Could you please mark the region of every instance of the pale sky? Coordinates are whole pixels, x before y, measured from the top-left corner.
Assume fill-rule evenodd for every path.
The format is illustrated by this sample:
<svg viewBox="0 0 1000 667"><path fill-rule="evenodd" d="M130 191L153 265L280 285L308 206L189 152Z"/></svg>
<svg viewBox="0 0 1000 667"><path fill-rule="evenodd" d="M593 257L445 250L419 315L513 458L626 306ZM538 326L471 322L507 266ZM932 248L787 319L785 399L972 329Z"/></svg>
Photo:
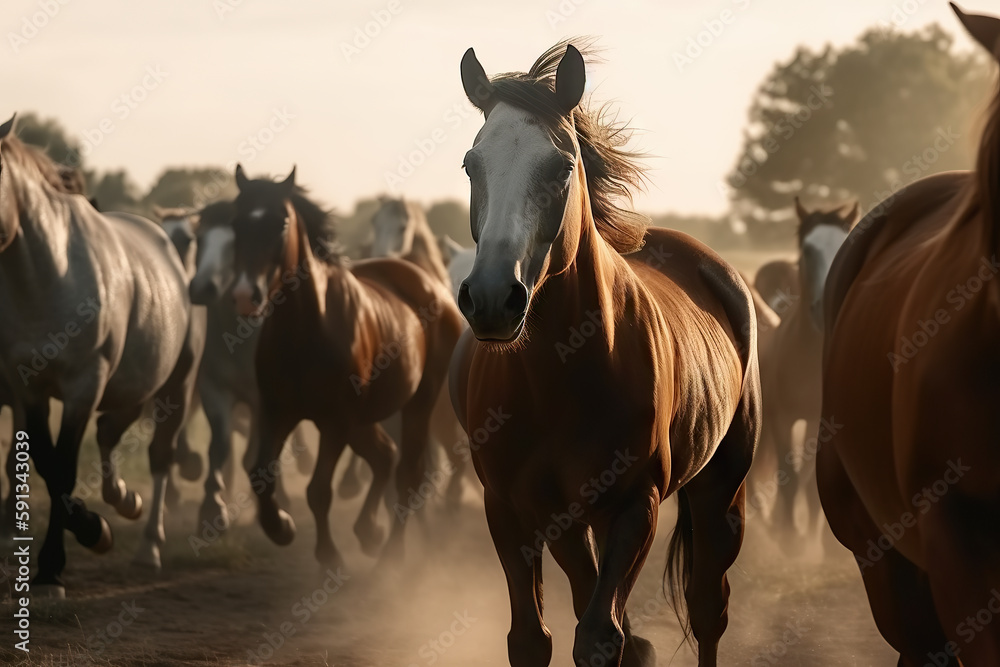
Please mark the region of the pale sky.
<svg viewBox="0 0 1000 667"><path fill-rule="evenodd" d="M297 163L299 180L324 202L349 213L355 200L390 190L385 175L398 173L401 157L433 145L433 152L398 187L404 195L427 202L448 197L468 200L468 183L459 166L483 120L464 98L459 75L460 56L471 45L489 74L526 69L543 50L565 36L598 35L607 62L590 67L588 85L597 101L612 100L640 131L633 145L652 154L649 191L636 197L636 207L644 211L719 214L727 208L718 186L735 160L753 91L777 61L787 60L799 43L815 48L851 42L870 25L902 19L907 31L937 20L966 47L971 44L944 0L712 0L695 2L624 0L513 0L486 2L446 0L3 0L2 26L3 118L20 109L56 117L83 143L94 144L87 161L100 169L125 168L146 188L165 166L227 165L239 159L250 174L285 174ZM723 18L729 21L692 62L679 71L674 59L711 21ZM366 26L375 36L355 53L343 53ZM964 9L998 12L997 4L978 0Z"/></svg>

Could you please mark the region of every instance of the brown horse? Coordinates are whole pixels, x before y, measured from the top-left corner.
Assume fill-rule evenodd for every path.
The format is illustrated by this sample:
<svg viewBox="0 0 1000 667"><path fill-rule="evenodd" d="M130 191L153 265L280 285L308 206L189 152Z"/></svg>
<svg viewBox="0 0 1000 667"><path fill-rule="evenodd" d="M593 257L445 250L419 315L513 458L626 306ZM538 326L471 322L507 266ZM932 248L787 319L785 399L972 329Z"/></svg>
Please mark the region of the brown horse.
<svg viewBox="0 0 1000 667"><path fill-rule="evenodd" d="M799 260L794 272L797 282L793 290L781 289L797 294L797 299L785 301L780 324L769 339L767 351L761 351L761 382L764 399L764 417L761 441L761 454L752 476L757 484L762 473L773 474L778 492L770 519L775 536L786 552L799 553L806 543L795 524L795 504L800 493L804 494L807 507L807 537L815 534L821 514L814 478L815 464L814 452L806 449L813 438L818 438L820 429L822 334L821 310L823 290L831 263L851 228L856 224L859 216L858 204L827 210L808 211L804 208L796 196L795 207L799 221L798 232ZM792 429L798 420L806 420L804 448L793 447ZM760 465L766 461L777 465Z"/></svg>
<svg viewBox="0 0 1000 667"><path fill-rule="evenodd" d="M743 537L744 483L759 433L760 400L754 315L750 293L738 274L711 250L683 233L646 227L646 220L612 204L642 178L633 156L620 147L626 128L609 125L602 114L579 106L585 85L585 61L579 49L561 42L541 56L528 72L488 78L470 48L460 67L466 94L487 118L463 164L471 180L471 230L479 248L473 270L460 289L459 306L472 326L460 341L451 370L452 399L468 433L474 434L473 461L484 486L486 518L508 583L512 619L507 648L512 666L549 664L552 640L542 618L542 550L546 544L570 580L578 623L573 653L575 664L654 665L655 657L650 643L633 635L624 606L653 542L660 502L677 491L680 515L668 555L670 581L683 587L701 665L716 665L718 643L728 621L728 569L737 557Z"/></svg>
<svg viewBox="0 0 1000 667"><path fill-rule="evenodd" d="M878 206L856 227L836 259L826 288L823 399L822 413L842 425L819 453L817 469L820 497L834 534L857 558L874 617L883 637L900 653L899 665L942 665L991 666L1000 664L1000 507L1000 424L996 419L1000 382L993 371L1000 367L1000 285L997 260L1000 201L1000 95L994 96L973 172L948 172L917 181ZM1000 18L967 14L951 5L972 36L996 58L1000 56Z"/></svg>
<svg viewBox="0 0 1000 667"><path fill-rule="evenodd" d="M789 308L799 297L799 277L796 263L786 260L779 259L768 262L760 267L754 276L753 285L771 309L780 314Z"/></svg>
<svg viewBox="0 0 1000 667"><path fill-rule="evenodd" d="M263 317L256 354L257 381L260 395L257 414L258 458L250 479L259 500L261 526L277 544L289 544L296 532L291 517L279 508L273 497L281 447L294 427L303 419L313 420L320 432L320 449L314 475L307 489L307 500L317 522L317 559L326 565L343 562L329 532L328 515L332 500L332 477L339 457L347 444L369 463L375 476L354 529L365 552L375 556L383 538L375 516L395 459L396 446L378 423L393 414L402 411L401 459L396 474L398 503L385 555L393 559L402 555L404 526L415 505L405 504L422 485L423 462L432 408L446 377L448 363L462 328L461 318L445 286L411 263L393 259L363 260L349 268L333 248L333 220L295 186L294 171L282 182L248 179L237 165L234 229L234 264L238 278L232 293L238 308L245 316Z"/></svg>

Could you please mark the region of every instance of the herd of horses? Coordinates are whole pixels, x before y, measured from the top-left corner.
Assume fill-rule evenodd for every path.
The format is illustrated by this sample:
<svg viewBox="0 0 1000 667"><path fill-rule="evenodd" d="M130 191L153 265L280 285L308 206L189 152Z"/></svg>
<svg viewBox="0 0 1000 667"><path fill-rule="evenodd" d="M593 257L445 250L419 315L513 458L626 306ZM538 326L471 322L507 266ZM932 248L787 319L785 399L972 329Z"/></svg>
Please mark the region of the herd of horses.
<svg viewBox="0 0 1000 667"><path fill-rule="evenodd" d="M897 192L862 218L857 204L811 212L797 200L799 259L769 263L747 280L704 244L618 206L644 177L636 155L624 149L625 129L584 103L586 48L563 42L546 51L528 71L488 76L470 48L461 61L461 84L485 121L462 165L470 180L473 250L434 237L419 205L386 198L372 220L371 258L350 262L336 242L334 220L296 181L295 168L284 180L252 179L236 166L237 197L201 208L158 210L159 225L136 215L102 212L82 194L82 184L13 133L14 118L0 127L0 404L12 407L15 441L25 441L52 503L31 593L63 597L66 529L95 553L112 548L109 522L73 495L83 431L96 413L104 499L123 517L137 519L144 503L117 473L115 448L128 428L142 418L149 427L153 496L136 562L159 569L172 464L188 479L206 478L199 520L226 527L234 430L248 438L244 467L258 502L258 522L275 544L290 544L296 532L280 483L288 438L301 471L312 473L305 495L317 525L316 558L325 568L344 562L328 528L335 468L347 446L354 453L339 487L342 497L361 492L360 459L372 475L354 530L364 552L388 568L404 557L404 528L417 509L404 505L437 460L449 462L445 498L452 509L462 502L467 460L476 467L488 525L508 584L511 612L507 657L515 667L549 665L553 645L542 616L542 551L534 548L537 533L569 578L577 619L574 664L654 665L653 645L632 633L625 604L653 543L660 503L675 494L679 515L667 552L666 587L701 666L715 665L728 618L728 572L742 548L748 496L776 481L767 521L779 544L796 553L822 530L856 555L877 627L906 665L1000 665L1000 627L983 620L1000 586L1000 455L992 409L1000 398L1000 290L997 259L1000 180L1000 93L991 106L974 170L929 176ZM1000 60L1000 19L953 8L975 40ZM211 426L207 473L183 429L199 404ZM311 420L321 433L314 459L295 429ZM63 405L57 438L49 430L50 398ZM13 443L6 463L15 490L22 472ZM9 534L15 508L10 491L1 524ZM388 536L378 520L383 501L393 516ZM805 422L805 436L796 446L795 423Z"/></svg>

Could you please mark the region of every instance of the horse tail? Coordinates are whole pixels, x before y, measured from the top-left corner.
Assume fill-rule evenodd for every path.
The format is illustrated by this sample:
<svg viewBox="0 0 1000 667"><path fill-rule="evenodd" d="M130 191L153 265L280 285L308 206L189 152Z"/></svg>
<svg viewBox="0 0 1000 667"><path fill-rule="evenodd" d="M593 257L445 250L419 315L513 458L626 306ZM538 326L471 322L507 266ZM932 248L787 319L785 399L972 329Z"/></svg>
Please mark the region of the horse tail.
<svg viewBox="0 0 1000 667"><path fill-rule="evenodd" d="M682 488L676 492L678 503L677 521L669 542L663 580L663 591L665 596L671 603L684 634L683 641L690 641L692 635L689 615L686 604L685 593L691 578L693 562L693 522L689 498L686 490Z"/></svg>

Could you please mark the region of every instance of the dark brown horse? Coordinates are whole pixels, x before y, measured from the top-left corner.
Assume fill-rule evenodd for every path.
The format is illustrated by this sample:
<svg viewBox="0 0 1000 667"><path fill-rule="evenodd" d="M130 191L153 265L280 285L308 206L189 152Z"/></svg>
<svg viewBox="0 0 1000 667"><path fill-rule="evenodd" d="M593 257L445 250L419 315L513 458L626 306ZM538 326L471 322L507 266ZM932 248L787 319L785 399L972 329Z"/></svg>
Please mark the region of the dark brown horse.
<svg viewBox="0 0 1000 667"><path fill-rule="evenodd" d="M878 205L853 231L835 261L826 288L824 369L822 414L842 425L818 453L817 472L821 500L834 535L856 555L879 632L900 654L899 665L964 665L971 667L1000 665L1000 446L1000 423L996 418L1000 395L1000 265L997 258L1000 240L1000 94L992 101L973 172L948 172L917 181ZM995 58L1000 57L1000 18L966 14L952 5L967 30Z"/></svg>
<svg viewBox="0 0 1000 667"><path fill-rule="evenodd" d="M396 474L398 502L384 556L401 557L406 519L416 507L406 504L421 483L431 412L447 374L447 366L462 327L461 318L446 287L413 264L395 259L367 259L348 267L332 246L333 220L295 186L294 171L285 181L249 180L238 165L235 178L239 189L233 226L237 282L232 294L243 315L263 317L256 354L256 371L260 397L257 415L258 459L250 477L259 501L261 526L277 544L287 544L294 538L294 522L274 501L274 477L281 472L276 461L286 438L301 419L313 420L320 432L320 450L314 474L307 490L307 500L317 522L316 558L326 565L343 561L329 533L328 515L332 499L332 478L338 459L347 444L370 464L375 476L354 530L367 554L375 555L383 539L375 516L395 459L396 446L378 423L393 414L402 411L401 459Z"/></svg>
<svg viewBox="0 0 1000 667"><path fill-rule="evenodd" d="M779 293L793 293L796 298L778 302L785 309L780 314L781 322L760 354L761 382L764 399L764 417L760 453L752 476L756 486L762 473L771 476L777 487L776 502L770 517L775 536L782 548L792 554L799 553L816 530L822 515L814 478L815 466L815 450L811 444L819 435L821 414L822 302L823 288L832 262L848 233L859 218L858 203L828 210L809 211L795 198L795 209L799 219L798 234L799 259L793 275L798 279L794 288L781 287ZM805 537L798 529L795 520L795 505L800 493L806 498L807 522ZM794 447L793 428L800 419L806 421L805 438L801 447Z"/></svg>
<svg viewBox="0 0 1000 667"><path fill-rule="evenodd" d="M517 667L548 665L552 640L542 618L542 549L546 544L570 580L578 623L573 653L575 665L654 665L653 646L632 634L624 605L652 545L661 501L677 491L680 515L668 556L670 579L686 600L702 666L716 665L718 643L727 624L728 572L742 543L746 477L759 433L760 403L754 312L749 291L737 273L707 247L680 232L646 228L646 220L613 205L641 177L633 156L620 147L624 129L609 125L603 115L578 105L585 87L584 57L575 47L562 42L543 54L528 72L488 78L470 48L462 61L462 80L469 98L487 118L463 164L471 180L471 226L478 250L473 270L460 289L459 305L472 327L460 341L450 375L454 404L468 434L489 434L474 440L473 461L485 488L485 515L508 582L512 619L508 642L509 662Z"/></svg>

